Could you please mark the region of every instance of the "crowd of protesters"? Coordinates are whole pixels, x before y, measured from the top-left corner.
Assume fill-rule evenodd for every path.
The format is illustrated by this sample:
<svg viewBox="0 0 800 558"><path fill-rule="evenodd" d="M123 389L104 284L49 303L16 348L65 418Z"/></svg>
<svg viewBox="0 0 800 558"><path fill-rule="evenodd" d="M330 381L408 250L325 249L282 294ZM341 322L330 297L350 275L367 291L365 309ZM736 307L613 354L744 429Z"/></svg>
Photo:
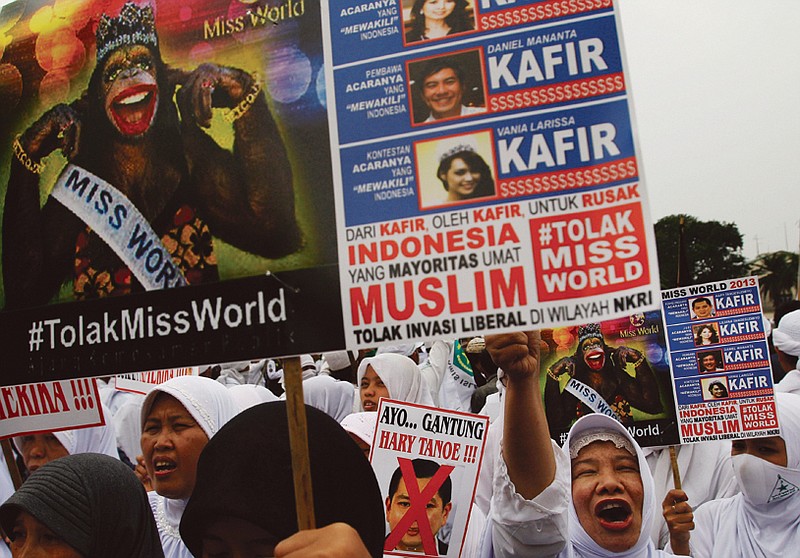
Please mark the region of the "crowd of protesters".
<svg viewBox="0 0 800 558"><path fill-rule="evenodd" d="M206 368L200 376L180 376L157 386L146 396L115 390L113 380L99 380L106 421L105 426L15 437L13 444L24 482L15 492L7 468L0 465L0 522L7 545L0 544L0 555L78 557L229 557L264 556L382 557L398 494L405 494L403 479L395 480L388 497L382 496L368 458L381 398L487 415L491 420L476 492L460 556L579 556L640 557L676 554L700 557L783 557L800 539L800 394L800 310L781 313L770 335L782 376L775 389L781 436L678 446L677 462L683 478L682 490L672 487L671 462L666 448L642 448L623 425L606 415L588 414L574 422L563 447L551 439L541 394L540 335L532 331L457 340L301 356L300 363L306 407L316 529L298 530L283 378L283 361L273 360L227 363ZM446 555L451 530L445 528L451 499L440 489L429 504L431 518L438 509L437 554ZM454 347L467 355L473 385L449 385ZM419 528L412 526L398 542L397 551L432 555L419 544ZM433 476L418 469L418 478Z"/></svg>

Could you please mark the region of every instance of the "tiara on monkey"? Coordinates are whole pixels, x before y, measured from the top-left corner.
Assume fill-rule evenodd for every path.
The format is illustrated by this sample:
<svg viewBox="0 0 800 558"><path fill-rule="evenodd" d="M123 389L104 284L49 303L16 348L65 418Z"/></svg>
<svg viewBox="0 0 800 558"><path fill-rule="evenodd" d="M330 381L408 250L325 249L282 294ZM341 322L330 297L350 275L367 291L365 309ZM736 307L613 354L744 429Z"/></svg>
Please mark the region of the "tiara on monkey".
<svg viewBox="0 0 800 558"><path fill-rule="evenodd" d="M583 343L585 341L589 339L596 338L603 339L602 331L600 325L596 323L592 323L579 327L578 332L578 337L579 339L578 344L579 348Z"/></svg>
<svg viewBox="0 0 800 558"><path fill-rule="evenodd" d="M100 18L96 34L97 52L97 59L99 63L110 53L120 47L134 45L141 45L158 48L158 40L155 27L155 20L152 6L146 5L140 7L132 2L126 2L117 18L113 18L103 14Z"/></svg>

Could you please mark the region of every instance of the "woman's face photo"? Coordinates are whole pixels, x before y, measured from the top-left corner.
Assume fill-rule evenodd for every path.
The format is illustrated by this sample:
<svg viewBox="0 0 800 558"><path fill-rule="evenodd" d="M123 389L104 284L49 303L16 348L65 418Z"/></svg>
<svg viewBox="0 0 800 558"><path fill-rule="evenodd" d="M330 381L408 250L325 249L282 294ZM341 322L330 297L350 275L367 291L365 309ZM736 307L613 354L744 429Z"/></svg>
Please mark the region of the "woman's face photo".
<svg viewBox="0 0 800 558"><path fill-rule="evenodd" d="M447 190L451 199L463 199L472 195L475 191L481 179L481 173L477 171L472 170L466 162L460 158L454 158L446 173L440 177L447 185Z"/></svg>
<svg viewBox="0 0 800 558"><path fill-rule="evenodd" d="M712 328L705 326L707 327L703 327L700 331L700 335L701 339L706 340L710 340L713 335L713 330L710 329Z"/></svg>
<svg viewBox="0 0 800 558"><path fill-rule="evenodd" d="M443 20L452 14L456 4L455 0L426 0L422 7L422 15L428 20Z"/></svg>

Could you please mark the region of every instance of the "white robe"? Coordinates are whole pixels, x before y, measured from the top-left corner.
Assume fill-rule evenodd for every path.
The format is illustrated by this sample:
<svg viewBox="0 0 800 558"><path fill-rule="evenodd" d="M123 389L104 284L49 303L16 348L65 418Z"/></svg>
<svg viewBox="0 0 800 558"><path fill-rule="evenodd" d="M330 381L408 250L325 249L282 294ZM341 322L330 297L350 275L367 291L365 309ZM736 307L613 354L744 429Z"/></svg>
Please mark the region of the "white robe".
<svg viewBox="0 0 800 558"><path fill-rule="evenodd" d="M730 441L717 441L677 446L677 460L682 482L682 487L689 497L689 503L694 510L706 502L734 495L739 491L730 460ZM674 488L670 457L668 448L651 449L646 447L644 452L654 480L656 501L660 505L669 490ZM657 548L664 548L669 541L669 531L662 514L658 513L655 518L651 532L651 537Z"/></svg>
<svg viewBox="0 0 800 558"><path fill-rule="evenodd" d="M553 483L532 500L525 500L518 494L508 475L506 465L501 455L497 460L494 491L480 558L510 558L514 557L537 558L652 558L670 555L656 548L648 536L655 515L661 511L655 498L653 482L642 450L628 432L619 422L604 415L593 414L583 417L573 426L565 446L567 447L572 436L584 429L599 426L615 430L630 440L636 450L644 491L641 532L637 543L626 552L615 553L601 548L590 538L581 525L571 500L570 460L566 453L553 442L552 446L556 459L556 475ZM491 545L485 543L490 537Z"/></svg>
<svg viewBox="0 0 800 558"><path fill-rule="evenodd" d="M189 499L182 500L169 499L159 495L152 490L148 496L160 537L165 558L194 558L181 539L179 529L181 517Z"/></svg>
<svg viewBox="0 0 800 558"><path fill-rule="evenodd" d="M792 393L800 396L800 370L795 369L790 371L774 386L775 392Z"/></svg>
<svg viewBox="0 0 800 558"><path fill-rule="evenodd" d="M749 502L743 493L725 499L709 502L698 508L694 514L695 529L691 532L690 541L691 555L696 558L775 558L797 555L800 551L800 490L787 498L766 504L756 505ZM800 396L783 393L776 394L778 417L787 452L787 467L796 472L800 470Z"/></svg>

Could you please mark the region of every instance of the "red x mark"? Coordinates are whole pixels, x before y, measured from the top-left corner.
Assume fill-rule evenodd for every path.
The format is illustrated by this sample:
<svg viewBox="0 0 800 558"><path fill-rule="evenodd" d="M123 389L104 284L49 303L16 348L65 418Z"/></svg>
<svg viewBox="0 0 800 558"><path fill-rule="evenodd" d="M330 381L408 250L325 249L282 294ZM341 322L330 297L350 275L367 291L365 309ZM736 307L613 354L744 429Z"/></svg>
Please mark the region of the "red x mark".
<svg viewBox="0 0 800 558"><path fill-rule="evenodd" d="M422 541L425 555L438 555L438 551L427 515L427 504L438 491L455 467L450 465L441 465L437 471L420 493L418 481L410 459L397 457L403 480L405 484L409 499L409 508L387 538L385 542L384 551L391 551L395 549L397 544L412 524L416 521Z"/></svg>

